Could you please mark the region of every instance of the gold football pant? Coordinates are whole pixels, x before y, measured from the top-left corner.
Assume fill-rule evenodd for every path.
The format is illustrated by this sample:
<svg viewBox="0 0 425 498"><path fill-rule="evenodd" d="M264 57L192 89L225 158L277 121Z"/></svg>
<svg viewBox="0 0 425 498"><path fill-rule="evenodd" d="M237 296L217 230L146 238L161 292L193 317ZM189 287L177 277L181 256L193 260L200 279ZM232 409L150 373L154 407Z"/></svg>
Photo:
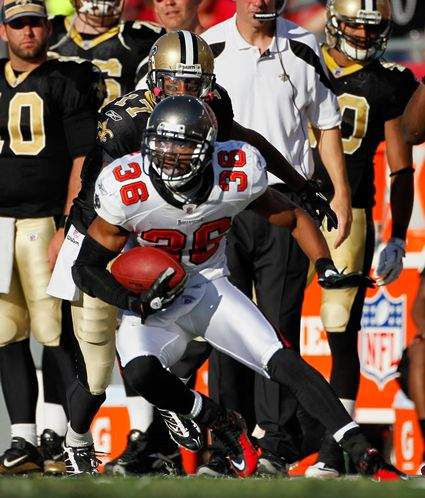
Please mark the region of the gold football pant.
<svg viewBox="0 0 425 498"><path fill-rule="evenodd" d="M97 395L103 393L109 384L114 364L115 356L115 333L117 325L117 317L118 309L98 299L83 294L83 303L79 304L72 303L71 310L75 336L76 336L84 362L85 373L87 378L88 387L91 393Z"/></svg>
<svg viewBox="0 0 425 498"><path fill-rule="evenodd" d="M363 272L367 275L370 270L373 256L374 244L374 228L371 214L367 209L353 208L353 221L350 234L340 247L333 249L337 234L336 229L329 232L324 228L321 229L329 247L332 259L339 270L346 268L346 272ZM350 323L350 328L360 329L361 316L366 289L350 288L334 290L323 289L320 312L323 325L327 332L345 332ZM310 283L315 270L311 264L308 279Z"/></svg>
<svg viewBox="0 0 425 498"><path fill-rule="evenodd" d="M46 291L51 275L48 258L48 246L56 230L53 217L16 220L15 225L14 263L10 289L8 294L0 294L0 346L5 346L11 343L21 341L29 337L30 331L39 343L48 346L58 346L60 341L61 327L61 301L48 295Z"/></svg>

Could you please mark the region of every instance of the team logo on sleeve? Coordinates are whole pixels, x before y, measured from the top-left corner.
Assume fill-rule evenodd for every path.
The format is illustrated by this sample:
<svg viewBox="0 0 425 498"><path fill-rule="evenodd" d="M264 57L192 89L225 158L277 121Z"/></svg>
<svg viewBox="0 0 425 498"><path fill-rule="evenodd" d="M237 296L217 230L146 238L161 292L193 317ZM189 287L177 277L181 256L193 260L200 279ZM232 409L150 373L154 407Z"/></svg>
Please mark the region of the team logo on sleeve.
<svg viewBox="0 0 425 498"><path fill-rule="evenodd" d="M377 294L371 298L366 299L361 323L362 329L359 335L359 352L362 374L367 378L375 382L381 391L389 381L397 376L397 367L405 345L406 315L406 296L394 297L384 288L380 288Z"/></svg>
<svg viewBox="0 0 425 498"><path fill-rule="evenodd" d="M98 138L100 142L105 143L110 139L114 137L113 131L108 128L108 120L106 120L102 122L98 122Z"/></svg>

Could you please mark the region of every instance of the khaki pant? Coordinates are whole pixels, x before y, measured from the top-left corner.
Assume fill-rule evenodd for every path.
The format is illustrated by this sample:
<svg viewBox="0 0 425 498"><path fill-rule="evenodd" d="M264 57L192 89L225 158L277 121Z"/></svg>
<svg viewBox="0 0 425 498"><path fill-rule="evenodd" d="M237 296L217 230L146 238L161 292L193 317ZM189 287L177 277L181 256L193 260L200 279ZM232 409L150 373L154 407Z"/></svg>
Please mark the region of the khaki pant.
<svg viewBox="0 0 425 498"><path fill-rule="evenodd" d="M8 294L0 294L0 347L29 338L30 330L39 343L48 346L55 346L59 345L61 330L61 301L48 295L46 291L51 275L48 258L48 246L56 231L53 218L40 218L16 220L15 225L14 264L10 290Z"/></svg>

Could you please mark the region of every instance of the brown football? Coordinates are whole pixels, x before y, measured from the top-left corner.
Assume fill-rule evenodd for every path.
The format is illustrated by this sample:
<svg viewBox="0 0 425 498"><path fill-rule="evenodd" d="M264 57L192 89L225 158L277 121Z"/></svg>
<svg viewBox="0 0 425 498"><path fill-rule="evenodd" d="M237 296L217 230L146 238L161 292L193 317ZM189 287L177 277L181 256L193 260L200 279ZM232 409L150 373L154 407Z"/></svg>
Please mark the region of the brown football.
<svg viewBox="0 0 425 498"><path fill-rule="evenodd" d="M169 283L169 288L172 289L182 281L186 274L184 268L169 254L164 250L153 247L144 247L138 246L123 253L115 259L111 267L111 273L117 281L127 289L137 294L143 291L149 290L155 281L163 271L170 267L174 269L175 273Z"/></svg>

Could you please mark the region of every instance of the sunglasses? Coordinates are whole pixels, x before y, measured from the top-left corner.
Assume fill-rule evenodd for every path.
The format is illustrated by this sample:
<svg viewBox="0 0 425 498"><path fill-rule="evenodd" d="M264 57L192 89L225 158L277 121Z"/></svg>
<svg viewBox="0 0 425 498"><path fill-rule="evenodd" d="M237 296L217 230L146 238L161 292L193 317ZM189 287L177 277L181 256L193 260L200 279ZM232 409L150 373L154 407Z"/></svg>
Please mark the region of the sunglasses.
<svg viewBox="0 0 425 498"><path fill-rule="evenodd" d="M7 23L12 29L20 30L27 26L29 26L33 28L38 27L40 27L44 25L45 19L41 17L33 16L25 16L13 20Z"/></svg>

